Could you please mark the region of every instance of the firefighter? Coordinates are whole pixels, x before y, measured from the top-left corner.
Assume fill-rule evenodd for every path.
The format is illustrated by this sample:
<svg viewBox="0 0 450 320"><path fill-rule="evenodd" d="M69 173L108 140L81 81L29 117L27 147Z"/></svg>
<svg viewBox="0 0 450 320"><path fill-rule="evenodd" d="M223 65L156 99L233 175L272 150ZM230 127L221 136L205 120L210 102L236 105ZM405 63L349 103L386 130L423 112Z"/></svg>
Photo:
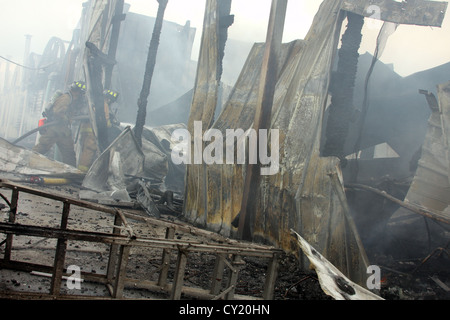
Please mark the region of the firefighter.
<svg viewBox="0 0 450 320"><path fill-rule="evenodd" d="M40 130L40 137L38 143L33 147L33 151L43 154L48 153L53 146L56 145L61 155L62 162L75 167L76 165L76 157L75 153L71 127L71 122L74 117L80 114L84 104L84 97L86 90L86 86L84 82L80 81L75 81L66 93L62 93L61 91L57 91L44 111L43 115L47 122L56 122L56 124Z"/></svg>
<svg viewBox="0 0 450 320"><path fill-rule="evenodd" d="M114 115L111 111L110 109L111 105L117 101L119 94L119 93L112 90L105 90L103 94L104 94L104 110L107 123L107 127L110 128L114 125L118 125L119 123L116 119Z"/></svg>
<svg viewBox="0 0 450 320"><path fill-rule="evenodd" d="M87 172L94 161L97 153L97 144L96 140L91 123L88 121L86 121L81 124L80 129L80 142L82 149L81 154L79 159L78 168L80 171ZM119 95L117 92L110 90L106 90L103 92L104 98L104 109L107 126L109 129L114 124L118 124L113 115L110 111L110 106L115 102L116 102Z"/></svg>

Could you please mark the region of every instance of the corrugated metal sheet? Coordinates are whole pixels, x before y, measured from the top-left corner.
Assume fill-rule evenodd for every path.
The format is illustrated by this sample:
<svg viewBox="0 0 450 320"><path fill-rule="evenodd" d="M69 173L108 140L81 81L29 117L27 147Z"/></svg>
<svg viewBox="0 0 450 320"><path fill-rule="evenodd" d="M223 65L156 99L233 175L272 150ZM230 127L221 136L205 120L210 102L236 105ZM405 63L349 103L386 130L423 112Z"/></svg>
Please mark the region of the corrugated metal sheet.
<svg viewBox="0 0 450 320"><path fill-rule="evenodd" d="M323 111L327 103L330 70L337 46L342 18L340 14L341 1L323 1L305 41L297 41L283 45L278 79L274 99L271 128L280 130L280 171L277 175L261 177L260 187L251 194L251 203L255 210L251 217L251 225L254 241L270 243L289 251L298 252L298 248L290 233L291 228L300 234L354 281L361 283L366 270L367 261L363 248L358 248L358 235L346 218L345 207L339 197L345 197L340 179L340 194L336 193L330 174L340 177L339 162L336 158L320 158L319 153ZM227 236L235 236L236 229L230 224L241 208L242 194L246 165L203 165L188 165L184 214L192 222ZM263 50L263 46L257 44L253 48L225 107L212 128L221 130L224 135L226 129L250 129L254 118ZM207 107L214 104L215 96L208 99L214 91L199 90L216 84L211 67L199 63L199 73L211 74L211 80L198 81L191 111L191 119L204 119L204 128L211 117L204 118L211 111L195 117L198 99ZM208 45L208 50L214 50Z"/></svg>
<svg viewBox="0 0 450 320"><path fill-rule="evenodd" d="M212 124L214 117L219 90L219 79L220 70L218 61L219 53L219 29L220 25L219 18L219 1L215 0L208 0L206 3L203 32L198 65L197 75L188 123L188 130L193 134L195 121L201 121L203 126L203 131L207 130ZM185 194L186 204L186 215L188 219L202 225L206 224L206 214L207 210L206 199L206 184L205 165L192 164L188 166L186 172L186 190ZM194 147L194 141L192 141L192 147ZM192 140L195 136L191 134ZM201 143L197 146L202 147Z"/></svg>
<svg viewBox="0 0 450 320"><path fill-rule="evenodd" d="M428 129L422 149L422 155L419 161L417 170L410 188L404 200L437 212L443 212L450 204L449 159L449 146L448 142L450 137L450 82L437 86L439 109L431 108L432 112L428 122ZM450 219L450 212L448 214Z"/></svg>
<svg viewBox="0 0 450 320"><path fill-rule="evenodd" d="M290 229L297 232L329 261L353 281L362 284L367 276L368 260L354 223L350 216L343 186L343 181L339 160L334 157L321 157L319 149L324 112L328 103L328 90L331 70L345 13L342 9L344 0L325 0L321 5L309 32L303 41L296 41L283 45L278 63L280 67L275 91L270 128L279 130L280 172L271 176L262 176L258 185L250 195L246 215L250 217L250 227L253 241L272 244L286 251L299 252L298 245L291 235ZM218 57L216 49L217 43L216 29L210 27L216 22L217 1L209 0L207 4L203 42L189 124L192 133L193 120L202 120L203 130L211 128L220 130L225 137L227 129L240 129L247 130L253 128L263 56L263 46L257 44L253 48L238 80L219 118L210 126L217 96L216 66ZM232 222L240 212L247 166L238 164L230 165L214 165L198 164L187 166L186 194L184 212L189 221L226 236L235 237L238 233ZM433 4L428 1L418 1L407 10L399 10L404 14L398 22L421 24L426 17L429 23L438 23L443 16L440 11L433 15L437 8L446 8L446 4ZM367 5L368 1L347 0L345 5L354 4L357 12L357 3ZM304 266L308 267L308 261L301 256ZM381 8L385 8L386 2L380 1ZM425 15L417 18L418 11Z"/></svg>

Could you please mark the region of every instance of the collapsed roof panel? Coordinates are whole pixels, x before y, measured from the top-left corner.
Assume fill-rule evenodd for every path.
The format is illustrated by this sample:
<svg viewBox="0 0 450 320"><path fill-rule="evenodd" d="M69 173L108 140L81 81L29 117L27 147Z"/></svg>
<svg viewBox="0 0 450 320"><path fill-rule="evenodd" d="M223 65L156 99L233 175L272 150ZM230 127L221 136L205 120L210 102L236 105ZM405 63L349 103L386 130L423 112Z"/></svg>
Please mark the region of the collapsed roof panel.
<svg viewBox="0 0 450 320"><path fill-rule="evenodd" d="M428 26L441 27L448 4L447 2L429 1L425 0L403 1L381 0L373 0L369 1L361 0L344 0L343 2L342 9L351 12L367 17L400 24L410 24Z"/></svg>
<svg viewBox="0 0 450 320"><path fill-rule="evenodd" d="M37 153L33 151L12 144L5 140L0 138L0 171L3 177L14 178L21 177L39 176L43 177L48 176L66 178L70 178L78 180L83 180L84 175L81 171L71 166L58 161L52 160L43 155Z"/></svg>

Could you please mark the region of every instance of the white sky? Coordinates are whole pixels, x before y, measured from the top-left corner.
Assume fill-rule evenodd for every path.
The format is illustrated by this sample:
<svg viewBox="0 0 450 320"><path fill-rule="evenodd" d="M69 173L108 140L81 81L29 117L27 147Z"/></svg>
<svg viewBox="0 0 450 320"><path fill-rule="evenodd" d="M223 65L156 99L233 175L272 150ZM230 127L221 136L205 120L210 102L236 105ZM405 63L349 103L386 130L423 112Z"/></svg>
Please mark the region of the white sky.
<svg viewBox="0 0 450 320"><path fill-rule="evenodd" d="M76 25L80 16L82 3L86 0L0 0L0 56L10 58L18 62L22 62L26 34L32 34L31 51L41 53L50 38L54 36L67 40L71 39L73 29ZM387 47L381 59L384 63L393 63L395 71L403 76L449 62L450 58L450 9L448 11L442 28L437 28L410 26L401 25L393 36L389 39ZM264 41L266 32L271 0L233 0L231 13L235 15L235 22L229 30L229 37L238 40L253 42L259 42ZM303 38L307 32L315 14L320 6L321 0L289 0L284 35L284 42ZM205 0L169 0L165 15L166 20L184 25L187 20L191 20L191 26L197 28L196 46L200 40L205 4ZM157 0L127 0L131 6L130 11L152 16L156 16L158 5ZM367 51L372 52L375 45L375 38L378 31L369 20L365 27L361 53Z"/></svg>

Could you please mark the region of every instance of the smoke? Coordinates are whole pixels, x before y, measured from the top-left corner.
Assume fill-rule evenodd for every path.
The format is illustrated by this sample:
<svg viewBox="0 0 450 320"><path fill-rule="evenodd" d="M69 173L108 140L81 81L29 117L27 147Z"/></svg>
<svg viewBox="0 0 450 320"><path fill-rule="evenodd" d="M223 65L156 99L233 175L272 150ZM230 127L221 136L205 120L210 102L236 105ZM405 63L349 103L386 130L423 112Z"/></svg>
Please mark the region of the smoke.
<svg viewBox="0 0 450 320"><path fill-rule="evenodd" d="M0 44L0 55L9 56L14 60L22 63L25 44L25 35L28 34L32 35L31 46L31 51L41 54L50 38L57 37L67 40L71 40L73 29L77 23L81 13L83 0L69 0L61 1L55 0L37 1L39 0L31 1L24 0L10 1L2 0L0 3L2 10L0 10L0 36L2 40Z"/></svg>
<svg viewBox="0 0 450 320"><path fill-rule="evenodd" d="M391 36L381 59L380 60L387 64L393 64L395 69L396 73L404 77L408 76L414 73L439 66L450 61L450 43L446 39L450 33L450 14L448 10L441 28L437 28L411 25L400 25L395 33ZM375 47L375 39L380 29L372 26L371 19L365 19L370 23L365 26L363 31L364 37L360 52L363 53L368 52L373 54Z"/></svg>

